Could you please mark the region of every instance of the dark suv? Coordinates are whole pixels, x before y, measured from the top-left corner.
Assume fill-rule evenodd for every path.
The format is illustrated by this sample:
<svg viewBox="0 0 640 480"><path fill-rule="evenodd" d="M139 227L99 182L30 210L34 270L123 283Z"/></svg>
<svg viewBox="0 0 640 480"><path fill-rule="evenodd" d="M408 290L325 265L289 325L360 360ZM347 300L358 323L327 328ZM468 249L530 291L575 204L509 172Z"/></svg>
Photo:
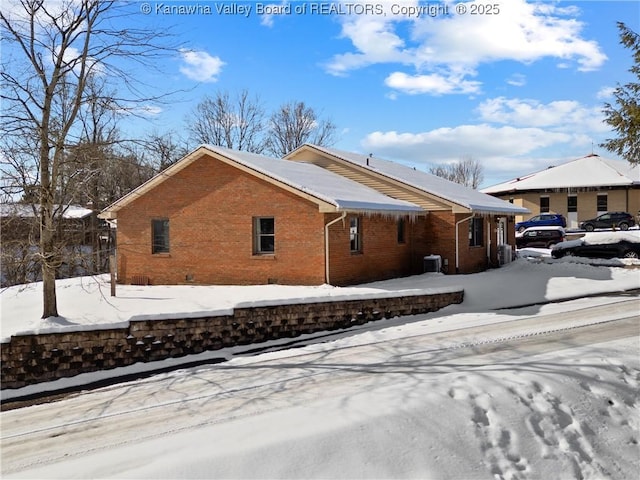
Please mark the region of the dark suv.
<svg viewBox="0 0 640 480"><path fill-rule="evenodd" d="M542 214L532 217L528 220L516 223L515 227L516 231L521 233L527 228L531 227L548 226L553 226L566 227L566 221L565 217L559 214L547 213L542 213Z"/></svg>
<svg viewBox="0 0 640 480"><path fill-rule="evenodd" d="M580 223L580 228L589 232L593 231L598 228L618 228L621 230L628 230L628 228L635 225L635 220L631 214L624 212L608 212L593 219L587 220Z"/></svg>
<svg viewBox="0 0 640 480"><path fill-rule="evenodd" d="M565 240L565 230L561 227L545 226L543 227L532 227L525 230L522 235L516 237L516 247L519 248L531 247L540 248L549 248Z"/></svg>

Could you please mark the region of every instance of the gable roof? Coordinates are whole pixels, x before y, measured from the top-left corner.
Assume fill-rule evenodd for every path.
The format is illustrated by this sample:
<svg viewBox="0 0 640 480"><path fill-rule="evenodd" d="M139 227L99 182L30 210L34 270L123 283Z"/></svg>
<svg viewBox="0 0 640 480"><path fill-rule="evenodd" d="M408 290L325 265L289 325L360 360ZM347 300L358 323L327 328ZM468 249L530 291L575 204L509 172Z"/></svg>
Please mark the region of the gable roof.
<svg viewBox="0 0 640 480"><path fill-rule="evenodd" d="M640 167L631 165L627 162L605 159L595 154L587 156L520 177L483 189L484 193L494 194L499 193L548 189L611 186L631 186L640 184Z"/></svg>
<svg viewBox="0 0 640 480"><path fill-rule="evenodd" d="M413 215L426 213L421 207L409 202L392 198L377 191L312 164L291 162L286 160L210 145L201 146L168 168L109 206L101 214L101 218L116 218L118 211L197 160L207 155L236 167L250 174L287 190L317 204L321 212L351 212Z"/></svg>
<svg viewBox="0 0 640 480"><path fill-rule="evenodd" d="M409 187L427 197L435 198L448 205L455 211L466 211L484 214L518 214L529 213L528 209L517 206L460 184L445 179L404 165L375 157L309 144L305 144L292 152L284 158L291 158L301 151L306 149L330 156L339 160L355 166L371 175L378 175L392 180L405 187Z"/></svg>

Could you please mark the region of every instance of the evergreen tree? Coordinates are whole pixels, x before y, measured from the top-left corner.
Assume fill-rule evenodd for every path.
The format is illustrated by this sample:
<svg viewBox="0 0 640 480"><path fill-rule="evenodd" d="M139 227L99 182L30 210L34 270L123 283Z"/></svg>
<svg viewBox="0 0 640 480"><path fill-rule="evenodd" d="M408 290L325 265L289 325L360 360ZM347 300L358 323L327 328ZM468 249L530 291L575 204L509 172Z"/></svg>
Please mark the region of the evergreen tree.
<svg viewBox="0 0 640 480"><path fill-rule="evenodd" d="M617 134L616 138L608 139L600 145L608 150L617 154L632 164L640 164L640 104L639 100L640 94L640 35L630 29L623 22L618 22L618 27L620 31L620 43L633 52L634 65L628 70L636 77L637 81L631 82L624 85L618 85L614 92L615 104L606 103L603 110L606 117L605 122L610 125Z"/></svg>

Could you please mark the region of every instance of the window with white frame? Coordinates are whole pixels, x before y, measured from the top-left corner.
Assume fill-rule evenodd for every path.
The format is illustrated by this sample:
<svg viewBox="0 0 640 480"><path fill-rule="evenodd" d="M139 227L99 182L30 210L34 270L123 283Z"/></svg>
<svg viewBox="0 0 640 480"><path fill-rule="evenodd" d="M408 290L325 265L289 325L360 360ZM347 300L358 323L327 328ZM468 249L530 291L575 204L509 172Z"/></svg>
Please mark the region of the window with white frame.
<svg viewBox="0 0 640 480"><path fill-rule="evenodd" d="M152 222L152 254L166 253L170 253L169 230L169 219L154 219Z"/></svg>
<svg viewBox="0 0 640 480"><path fill-rule="evenodd" d="M608 195L606 194L598 194L597 197L597 212L607 212L608 210Z"/></svg>
<svg viewBox="0 0 640 480"><path fill-rule="evenodd" d="M254 217L254 254L273 254L275 251L275 221L274 217Z"/></svg>
<svg viewBox="0 0 640 480"><path fill-rule="evenodd" d="M359 253L362 251L361 218L353 215L350 219L349 227L350 243L350 251L353 253Z"/></svg>
<svg viewBox="0 0 640 480"><path fill-rule="evenodd" d="M547 196L543 196L541 197L540 198L540 213L548 213L550 210L550 198Z"/></svg>
<svg viewBox="0 0 640 480"><path fill-rule="evenodd" d="M469 245L473 247L483 245L484 235L483 231L484 229L484 222L483 218L479 217L473 217L469 223Z"/></svg>

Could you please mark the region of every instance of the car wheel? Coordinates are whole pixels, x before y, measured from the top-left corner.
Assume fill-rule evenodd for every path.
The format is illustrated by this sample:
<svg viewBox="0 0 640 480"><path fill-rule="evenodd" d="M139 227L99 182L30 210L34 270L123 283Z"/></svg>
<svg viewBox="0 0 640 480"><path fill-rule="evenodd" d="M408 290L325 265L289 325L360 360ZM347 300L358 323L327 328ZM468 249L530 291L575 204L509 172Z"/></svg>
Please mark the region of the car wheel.
<svg viewBox="0 0 640 480"><path fill-rule="evenodd" d="M619 228L624 231L628 230L629 226L627 223L623 222L619 224Z"/></svg>
<svg viewBox="0 0 640 480"><path fill-rule="evenodd" d="M593 232L594 230L594 226L591 224L586 224L584 227L584 229L588 232Z"/></svg>
<svg viewBox="0 0 640 480"><path fill-rule="evenodd" d="M640 256L637 252L630 250L623 254L623 258L630 258L635 259L640 258Z"/></svg>

